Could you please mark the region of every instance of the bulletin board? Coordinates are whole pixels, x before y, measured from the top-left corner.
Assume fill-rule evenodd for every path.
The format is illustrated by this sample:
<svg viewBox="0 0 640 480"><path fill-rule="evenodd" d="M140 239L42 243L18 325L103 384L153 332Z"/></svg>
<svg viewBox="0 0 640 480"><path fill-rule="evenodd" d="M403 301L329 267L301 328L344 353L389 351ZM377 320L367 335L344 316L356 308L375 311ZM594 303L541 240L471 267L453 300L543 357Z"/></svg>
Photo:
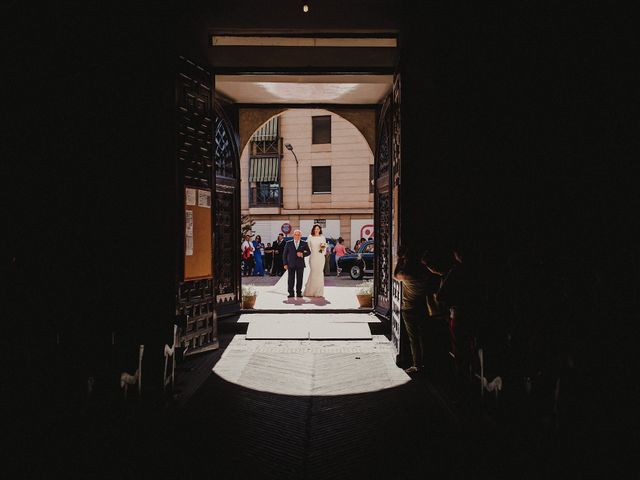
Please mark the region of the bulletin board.
<svg viewBox="0 0 640 480"><path fill-rule="evenodd" d="M184 260L184 280L194 280L212 278L212 193L210 189L195 188L187 187L185 191Z"/></svg>

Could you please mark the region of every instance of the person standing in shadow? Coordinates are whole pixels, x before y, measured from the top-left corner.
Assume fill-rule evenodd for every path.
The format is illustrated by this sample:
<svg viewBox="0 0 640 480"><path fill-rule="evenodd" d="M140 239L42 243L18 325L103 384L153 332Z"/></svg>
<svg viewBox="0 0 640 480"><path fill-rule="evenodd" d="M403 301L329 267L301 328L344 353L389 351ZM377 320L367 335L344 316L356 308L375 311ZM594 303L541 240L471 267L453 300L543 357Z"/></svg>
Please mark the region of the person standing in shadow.
<svg viewBox="0 0 640 480"><path fill-rule="evenodd" d="M409 249L404 255L400 256L393 273L395 279L402 282L402 292L401 317L406 329L412 357L412 365L404 371L410 375L423 372L424 364L424 346L423 331L427 318L427 272L420 262L415 249Z"/></svg>
<svg viewBox="0 0 640 480"><path fill-rule="evenodd" d="M471 363L477 344L476 320L478 303L476 299L478 287L473 281L469 271L462 264L462 251L458 249L445 256L438 256L425 253L422 258L422 262L431 273L440 277L441 281L436 297L436 301L440 311L448 312L447 319L449 330L450 354L454 361L454 387L460 395L471 380Z"/></svg>
<svg viewBox="0 0 640 480"><path fill-rule="evenodd" d="M295 287L295 296L302 297L302 287L305 264L304 258L312 254L307 243L301 239L301 231L296 229L293 233L293 240L286 243L283 254L283 267L288 273L288 298L294 297L294 285Z"/></svg>
<svg viewBox="0 0 640 480"><path fill-rule="evenodd" d="M284 272L283 261L283 254L286 243L284 240L284 235L281 233L279 233L277 239L274 241L272 246L273 254L272 275L282 276Z"/></svg>

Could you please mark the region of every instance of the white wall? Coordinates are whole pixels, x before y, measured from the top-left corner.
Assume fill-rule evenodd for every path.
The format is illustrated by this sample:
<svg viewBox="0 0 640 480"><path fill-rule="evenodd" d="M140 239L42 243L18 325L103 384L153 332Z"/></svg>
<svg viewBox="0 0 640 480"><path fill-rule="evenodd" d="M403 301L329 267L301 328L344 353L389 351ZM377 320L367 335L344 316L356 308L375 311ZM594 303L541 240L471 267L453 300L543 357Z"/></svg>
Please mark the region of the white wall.
<svg viewBox="0 0 640 480"><path fill-rule="evenodd" d="M351 219L351 245L348 246L352 248L356 241L363 237L366 239L369 237L374 238L374 229L373 227L374 223L373 219L356 219L358 220Z"/></svg>
<svg viewBox="0 0 640 480"><path fill-rule="evenodd" d="M254 235L260 235L263 243L266 245L268 243L272 243L276 239L278 234L281 233L281 227L283 223L289 223L289 221L285 219L280 220L256 220L253 229Z"/></svg>
<svg viewBox="0 0 640 480"><path fill-rule="evenodd" d="M322 228L325 238L333 238L337 239L340 235L340 220L336 219L329 219L325 221L327 226ZM300 229L303 236L308 236L314 223L313 219L307 219L309 220L302 219L300 222Z"/></svg>
<svg viewBox="0 0 640 480"><path fill-rule="evenodd" d="M369 192L369 165L373 164L373 154L365 138L353 124L336 114L323 109L290 109L280 114L280 132L284 142L292 144L299 162L297 169L294 155L286 149L283 153L281 175L281 184L284 189L284 209L297 209L298 202L301 210L313 210L320 212L333 208L347 209L352 208L362 209L367 208L373 209L373 197ZM312 145L312 117L318 115L331 115L331 144ZM331 194L312 194L312 167L331 166ZM299 184L297 190L299 196L296 200L296 187L299 180Z"/></svg>

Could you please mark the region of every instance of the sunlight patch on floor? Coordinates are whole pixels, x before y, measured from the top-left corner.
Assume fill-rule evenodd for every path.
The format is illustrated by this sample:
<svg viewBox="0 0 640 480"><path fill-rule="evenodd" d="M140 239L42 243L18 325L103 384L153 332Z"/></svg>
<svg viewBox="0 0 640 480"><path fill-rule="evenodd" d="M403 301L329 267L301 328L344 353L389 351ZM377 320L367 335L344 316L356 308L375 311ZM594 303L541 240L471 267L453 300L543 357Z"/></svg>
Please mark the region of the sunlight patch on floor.
<svg viewBox="0 0 640 480"><path fill-rule="evenodd" d="M363 393L392 388L411 381L404 371L395 365L393 347L386 337L374 334L371 340L338 340L334 341L294 340L249 340L243 335L236 335L212 371L225 380L250 389L286 395L339 395Z"/></svg>

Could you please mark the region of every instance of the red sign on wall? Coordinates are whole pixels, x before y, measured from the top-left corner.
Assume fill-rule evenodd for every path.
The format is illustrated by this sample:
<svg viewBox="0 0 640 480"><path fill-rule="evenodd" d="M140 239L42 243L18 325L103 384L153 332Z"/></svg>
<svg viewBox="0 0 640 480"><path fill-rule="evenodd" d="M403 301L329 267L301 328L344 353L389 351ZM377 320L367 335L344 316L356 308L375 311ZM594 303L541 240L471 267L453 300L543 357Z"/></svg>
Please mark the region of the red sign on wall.
<svg viewBox="0 0 640 480"><path fill-rule="evenodd" d="M370 224L368 224L362 226L360 232L360 238L366 238L364 239L374 238L374 225Z"/></svg>
<svg viewBox="0 0 640 480"><path fill-rule="evenodd" d="M281 227L281 230L283 234L288 235L291 231L291 225L288 223L283 223Z"/></svg>

